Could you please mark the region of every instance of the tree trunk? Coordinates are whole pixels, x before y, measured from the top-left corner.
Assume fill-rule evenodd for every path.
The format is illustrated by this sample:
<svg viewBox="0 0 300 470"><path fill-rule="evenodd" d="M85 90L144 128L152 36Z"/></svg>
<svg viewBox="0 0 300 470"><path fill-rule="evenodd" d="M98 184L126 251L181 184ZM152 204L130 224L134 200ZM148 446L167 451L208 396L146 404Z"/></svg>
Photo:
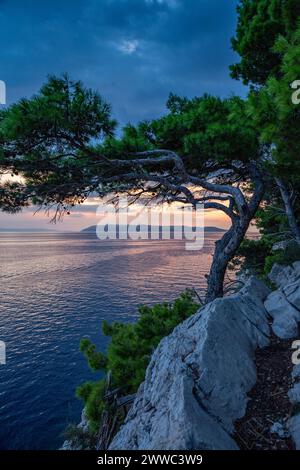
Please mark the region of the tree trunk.
<svg viewBox="0 0 300 470"><path fill-rule="evenodd" d="M233 258L236 252L243 240L250 224L251 218L246 217L232 225L231 229L222 237L222 239L217 241L215 245L216 246L211 267L210 272L207 278L207 291L205 299L206 303L210 302L218 298L223 296L224 280L228 264Z"/></svg>
<svg viewBox="0 0 300 470"><path fill-rule="evenodd" d="M285 210L293 237L297 242L299 245L300 243L300 229L298 224L297 221L292 203L290 194L284 182L279 178L275 178L277 184L280 190L281 196L283 200L285 206Z"/></svg>
<svg viewBox="0 0 300 470"><path fill-rule="evenodd" d="M212 265L210 270L210 274L207 277L207 291L205 301L207 304L215 299L223 296L223 290L224 280L228 262L222 257L222 253L217 253L217 246L214 256Z"/></svg>
<svg viewBox="0 0 300 470"><path fill-rule="evenodd" d="M209 275L207 277L207 293L205 299L206 303L210 302L223 295L224 280L228 264L234 257L244 238L251 222L255 215L263 197L264 193L264 183L260 173L256 167L252 165L250 171L253 178L254 187L251 199L241 210L238 215L236 214L232 220L232 226L224 235L221 240L217 241L214 256Z"/></svg>

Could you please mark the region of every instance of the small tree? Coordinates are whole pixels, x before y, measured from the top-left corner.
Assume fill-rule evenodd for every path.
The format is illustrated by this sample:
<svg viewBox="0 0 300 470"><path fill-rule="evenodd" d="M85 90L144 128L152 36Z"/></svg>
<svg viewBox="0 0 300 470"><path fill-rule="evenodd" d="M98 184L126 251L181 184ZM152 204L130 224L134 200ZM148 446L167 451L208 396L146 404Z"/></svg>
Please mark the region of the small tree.
<svg viewBox="0 0 300 470"><path fill-rule="evenodd" d="M231 66L231 74L233 78L243 81L245 85L250 85L256 87L263 86L270 77L280 78L281 74L282 56L278 50L274 50L274 46L279 36L282 36L289 40L297 28L300 15L300 4L298 0L240 0L237 8L238 18L236 31L236 35L232 40L232 47L240 55L240 62Z"/></svg>
<svg viewBox="0 0 300 470"><path fill-rule="evenodd" d="M177 201L194 207L199 203L203 203L204 208L218 210L225 214L231 221L230 229L217 244L208 280L207 301L223 295L223 284L226 268L243 239L263 196L264 184L260 164L262 149L259 143L258 134L245 113L245 103L237 97L223 100L206 95L190 100L171 95L168 104L168 113L162 118L149 122L143 122L136 127L129 125L124 130L121 138L113 137L116 122L111 119L110 108L98 94L84 88L81 83L72 81L67 77L59 78L51 77L39 93L30 100L24 99L7 109L2 116L0 131L6 168L9 167L11 172L21 174L24 182L8 185L2 189L3 198L15 209L29 203L55 210L55 218L69 211L71 207L82 202L90 195L104 196L111 193L130 192L135 189L135 197L154 198L162 203Z"/></svg>
<svg viewBox="0 0 300 470"><path fill-rule="evenodd" d="M252 86L251 98L251 116L257 128L261 133L261 141L268 145L266 149L265 168L274 178L283 201L286 215L291 231L295 240L300 244L300 229L297 217L297 211L299 179L299 109L291 101L292 92L291 85L295 80L300 80L299 45L300 30L298 29L300 16L300 2L296 0L241 0L238 7L238 20L236 36L232 41L233 49L239 54L241 59L239 63L231 66L232 76Z"/></svg>

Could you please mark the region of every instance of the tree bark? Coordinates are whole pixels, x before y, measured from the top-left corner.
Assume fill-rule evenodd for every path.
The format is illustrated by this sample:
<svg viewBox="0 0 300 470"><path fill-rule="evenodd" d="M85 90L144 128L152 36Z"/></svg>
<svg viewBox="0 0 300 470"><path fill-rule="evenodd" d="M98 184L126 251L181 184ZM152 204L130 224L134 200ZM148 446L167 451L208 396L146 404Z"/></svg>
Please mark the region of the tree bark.
<svg viewBox="0 0 300 470"><path fill-rule="evenodd" d="M233 218L231 227L224 235L221 240L217 241L215 245L216 246L209 275L207 277L207 291L205 299L206 303L210 302L224 295L224 280L228 264L234 257L244 238L251 222L255 215L263 197L264 193L264 183L256 167L252 168L254 188L252 197L249 203Z"/></svg>
<svg viewBox="0 0 300 470"><path fill-rule="evenodd" d="M210 302L224 295L224 280L228 264L234 257L237 250L241 244L249 227L252 218L244 217L243 219L232 225L231 229L222 237L222 239L217 241L215 245L216 246L210 271L207 280L207 286L206 303Z"/></svg>
<svg viewBox="0 0 300 470"><path fill-rule="evenodd" d="M300 243L300 229L296 218L289 191L284 182L279 178L275 178L276 182L278 186L285 206L285 210L293 237L296 241L299 245Z"/></svg>

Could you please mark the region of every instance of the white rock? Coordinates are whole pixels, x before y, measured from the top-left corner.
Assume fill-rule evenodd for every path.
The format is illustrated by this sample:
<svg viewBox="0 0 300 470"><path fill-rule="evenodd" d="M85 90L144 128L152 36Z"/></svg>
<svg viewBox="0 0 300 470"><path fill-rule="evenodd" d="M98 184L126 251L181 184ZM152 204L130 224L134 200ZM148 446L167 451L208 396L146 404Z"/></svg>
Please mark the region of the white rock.
<svg viewBox="0 0 300 470"><path fill-rule="evenodd" d="M288 395L289 398L291 403L294 404L300 403L300 383L295 383L297 384L294 384L293 388L289 390Z"/></svg>
<svg viewBox="0 0 300 470"><path fill-rule="evenodd" d="M300 321L300 284L299 280L294 282L287 285L283 288L284 295L285 295L289 303L296 309L297 309L299 321Z"/></svg>
<svg viewBox="0 0 300 470"><path fill-rule="evenodd" d="M296 450L300 450L300 413L291 418L290 421L290 427L289 425L291 435L295 444Z"/></svg>
<svg viewBox="0 0 300 470"><path fill-rule="evenodd" d="M277 290L270 294L265 302L265 308L269 314L274 320L272 326L274 333L279 337L283 339L295 338L298 334L298 321L300 321L300 313L289 303L285 294L281 290Z"/></svg>
<svg viewBox="0 0 300 470"><path fill-rule="evenodd" d="M79 424L78 423L77 428L82 428L84 432L88 432L89 431L89 427L88 420L86 416L85 409L83 409L82 412L81 416L81 420ZM60 449L61 450L82 450L81 447L77 448L74 445L70 440L65 440L62 445Z"/></svg>
<svg viewBox="0 0 300 470"><path fill-rule="evenodd" d="M294 262L292 266L295 274L295 279L300 279L300 260L295 262Z"/></svg>
<svg viewBox="0 0 300 470"><path fill-rule="evenodd" d="M296 365L295 365L293 369L292 375L294 379L300 379L300 364Z"/></svg>
<svg viewBox="0 0 300 470"><path fill-rule="evenodd" d="M278 435L281 438L285 438L289 437L290 433L285 427L282 423L278 422L274 422L270 429L270 433Z"/></svg>
<svg viewBox="0 0 300 470"><path fill-rule="evenodd" d="M267 311L275 320L277 316L281 316L283 314L287 314L287 315L300 320L300 313L289 303L287 298L283 291L279 290L276 290L269 295L266 300L264 304Z"/></svg>
<svg viewBox="0 0 300 470"><path fill-rule="evenodd" d="M87 420L85 409L83 409L82 412L81 417L81 421L78 425L78 427L83 429L84 431L88 432L89 430L88 418Z"/></svg>
<svg viewBox="0 0 300 470"><path fill-rule="evenodd" d="M277 287L281 287L285 286L288 282L293 282L295 279L295 274L294 270L292 266L285 266L287 267L277 264L275 264L272 268L271 272L269 274L269 278Z"/></svg>
<svg viewBox="0 0 300 470"><path fill-rule="evenodd" d="M282 241L275 243L272 247L272 251L274 252L282 250L284 250L288 247L289 243L289 241Z"/></svg>
<svg viewBox="0 0 300 470"><path fill-rule="evenodd" d="M300 279L300 261L296 261L292 266L284 266L276 264L273 267L268 277L277 287L283 287L288 284Z"/></svg>
<svg viewBox="0 0 300 470"><path fill-rule="evenodd" d="M285 315L280 315L282 316L277 317L275 321L273 322L272 327L273 331L277 337L281 338L282 339L289 339L294 338L297 336L298 332L298 324L295 319L292 318Z"/></svg>
<svg viewBox="0 0 300 470"><path fill-rule="evenodd" d="M125 422L111 444L110 449L130 450L139 449L149 450L154 449L175 450L238 449L231 435L234 429L233 422L244 415L248 399L247 394L256 382L256 371L254 356L256 348L268 345L269 330L267 316L263 303L270 291L259 281L251 278L248 283L238 294L212 302L176 328L171 335L163 339L154 353L146 373L145 381L140 388L133 406L130 411Z"/></svg>

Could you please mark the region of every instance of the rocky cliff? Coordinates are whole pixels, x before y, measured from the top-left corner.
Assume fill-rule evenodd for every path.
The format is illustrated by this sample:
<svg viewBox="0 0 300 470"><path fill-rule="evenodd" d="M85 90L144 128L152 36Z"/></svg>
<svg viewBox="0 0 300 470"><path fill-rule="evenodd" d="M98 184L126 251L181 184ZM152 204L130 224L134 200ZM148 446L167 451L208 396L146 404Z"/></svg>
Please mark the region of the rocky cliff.
<svg viewBox="0 0 300 470"><path fill-rule="evenodd" d="M274 334L284 339L291 338L299 339L298 322L300 322L300 261L289 268L275 267L270 277L277 289L272 292L260 281L254 278L249 279L244 288L236 294L226 298L218 299L201 309L192 317L177 327L170 336L163 339L154 353L146 373L145 381L140 387L133 405L124 424L110 445L110 449L131 450L138 449L175 450L238 449L239 447L234 437L234 423L245 415L249 399L248 394L257 381L257 370L255 355L259 348L266 348ZM296 447L300 449L300 382L300 366L295 366L291 380L294 386L288 393L292 409L292 416L288 419L285 432L292 434Z"/></svg>

